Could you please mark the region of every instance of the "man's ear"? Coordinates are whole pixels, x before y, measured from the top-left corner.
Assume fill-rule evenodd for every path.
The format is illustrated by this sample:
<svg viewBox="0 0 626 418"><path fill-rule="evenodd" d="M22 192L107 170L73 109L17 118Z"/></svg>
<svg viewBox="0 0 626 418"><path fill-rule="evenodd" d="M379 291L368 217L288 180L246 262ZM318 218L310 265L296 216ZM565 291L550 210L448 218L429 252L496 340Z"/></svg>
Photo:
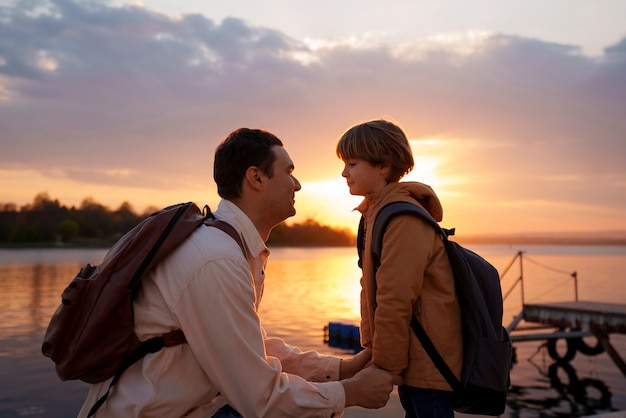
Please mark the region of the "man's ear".
<svg viewBox="0 0 626 418"><path fill-rule="evenodd" d="M258 189L262 187L264 180L262 171L254 166L250 166L246 171L245 181L247 182L248 186L254 189Z"/></svg>

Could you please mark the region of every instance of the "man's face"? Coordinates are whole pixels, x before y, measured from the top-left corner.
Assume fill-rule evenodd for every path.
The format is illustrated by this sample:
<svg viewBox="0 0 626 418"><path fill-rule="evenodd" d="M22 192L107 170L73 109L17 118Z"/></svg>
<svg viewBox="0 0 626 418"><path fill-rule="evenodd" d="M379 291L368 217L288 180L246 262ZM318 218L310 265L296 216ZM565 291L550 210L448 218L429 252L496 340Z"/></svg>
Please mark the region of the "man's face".
<svg viewBox="0 0 626 418"><path fill-rule="evenodd" d="M300 190L301 186L299 182L293 175L294 165L290 157L284 147L274 145L273 149L276 159L273 165L273 178L268 178L267 199L266 209L276 216L277 224L296 214L295 205L295 192Z"/></svg>

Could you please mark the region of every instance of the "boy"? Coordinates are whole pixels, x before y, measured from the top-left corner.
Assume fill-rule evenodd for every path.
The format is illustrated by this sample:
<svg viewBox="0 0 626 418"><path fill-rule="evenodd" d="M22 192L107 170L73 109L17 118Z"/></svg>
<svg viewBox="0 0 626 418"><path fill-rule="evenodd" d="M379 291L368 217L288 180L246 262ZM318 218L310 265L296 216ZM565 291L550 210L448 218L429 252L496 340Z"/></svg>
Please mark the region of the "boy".
<svg viewBox="0 0 626 418"><path fill-rule="evenodd" d="M365 197L357 209L362 213L366 232L362 263L361 292L361 343L372 350L372 361L374 365L401 375L405 381L397 390L407 417L453 417L452 392L449 386L420 344L410 327L412 315L416 316L448 365L456 376L460 377L462 362L462 336L459 307L455 291L454 279L442 239L433 227L420 218L409 215L396 216L390 221L383 238L383 251L379 268L375 274L371 251L371 237L367 230L372 227L377 214L386 204L396 201L406 201L423 207L439 222L442 218L442 206L434 191L427 185L416 182L400 182L401 178L413 168L414 162L411 149L406 136L400 127L386 120L375 120L352 127L342 135L336 147L337 156L345 162L342 176L346 179L351 194Z"/></svg>

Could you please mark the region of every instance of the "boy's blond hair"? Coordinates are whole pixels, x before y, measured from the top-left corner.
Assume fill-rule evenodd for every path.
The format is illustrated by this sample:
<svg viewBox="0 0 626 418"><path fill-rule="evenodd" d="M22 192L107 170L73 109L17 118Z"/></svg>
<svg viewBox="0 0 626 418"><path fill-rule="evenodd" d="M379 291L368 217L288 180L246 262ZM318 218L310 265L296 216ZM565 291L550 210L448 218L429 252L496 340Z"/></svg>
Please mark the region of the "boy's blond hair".
<svg viewBox="0 0 626 418"><path fill-rule="evenodd" d="M344 133L337 144L336 152L338 157L344 161L351 159L362 159L374 165L390 166L390 171L387 181L391 182L398 181L414 167L414 160L408 140L402 129L392 122L380 119L367 122L354 126Z"/></svg>

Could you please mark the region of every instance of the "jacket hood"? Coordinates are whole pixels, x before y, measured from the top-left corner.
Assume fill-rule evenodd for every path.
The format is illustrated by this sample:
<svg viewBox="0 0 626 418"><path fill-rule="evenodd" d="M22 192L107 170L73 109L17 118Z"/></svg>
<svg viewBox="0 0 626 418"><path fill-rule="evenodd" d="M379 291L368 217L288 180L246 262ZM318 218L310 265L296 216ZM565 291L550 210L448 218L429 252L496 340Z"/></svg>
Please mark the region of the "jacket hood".
<svg viewBox="0 0 626 418"><path fill-rule="evenodd" d="M430 213L430 214L437 222L441 222L443 218L443 208L439 199L433 189L428 185L418 182L395 182L389 184L382 190L379 193L369 196L356 208L364 214L371 208L376 211L389 203L396 201L404 201L413 203L417 202Z"/></svg>

